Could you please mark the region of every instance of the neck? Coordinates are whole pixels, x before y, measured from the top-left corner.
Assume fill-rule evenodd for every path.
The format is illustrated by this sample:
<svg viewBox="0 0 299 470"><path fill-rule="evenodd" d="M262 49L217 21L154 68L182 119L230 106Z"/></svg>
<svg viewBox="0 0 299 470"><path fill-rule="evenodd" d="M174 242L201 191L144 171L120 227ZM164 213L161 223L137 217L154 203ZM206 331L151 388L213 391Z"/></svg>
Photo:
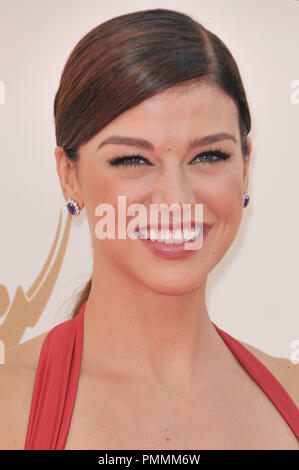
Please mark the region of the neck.
<svg viewBox="0 0 299 470"><path fill-rule="evenodd" d="M95 375L105 372L123 378L141 378L172 390L189 391L199 376L203 378L223 353L223 344L208 315L205 300L206 281L194 292L182 295L165 295L157 293L131 279L108 278L104 276L98 277L93 276L92 287L85 309L84 320L84 352L82 360L82 367L88 374Z"/></svg>

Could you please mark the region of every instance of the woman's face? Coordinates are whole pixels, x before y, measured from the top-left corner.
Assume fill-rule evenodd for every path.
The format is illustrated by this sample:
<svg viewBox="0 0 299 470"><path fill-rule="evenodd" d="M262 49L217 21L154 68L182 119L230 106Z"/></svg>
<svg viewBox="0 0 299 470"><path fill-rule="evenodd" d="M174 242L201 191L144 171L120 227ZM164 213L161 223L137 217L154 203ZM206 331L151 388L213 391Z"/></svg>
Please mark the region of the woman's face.
<svg viewBox="0 0 299 470"><path fill-rule="evenodd" d="M178 88L161 92L119 116L79 149L79 161L76 168L61 165L59 171L65 199L71 197L76 200L81 208L85 206L92 237L94 257L94 276L101 275L106 272L118 272L126 278L136 281L154 291L165 294L180 294L195 291L206 279L208 274L222 258L234 240L242 218L244 193L247 189L249 157L245 161L242 155L237 110L233 100L216 87L202 85L183 90ZM98 239L95 232L97 222L103 217L95 214L96 206L106 202L115 208L116 230L118 225L118 197L126 195L126 207L134 203L142 204L146 209L149 224L150 205L164 203L169 206L174 203L202 204L203 222L212 226L200 249L190 251L188 256L177 258L165 258L156 254L140 239L134 240L127 236L123 239L113 239ZM112 143L97 147L110 136L124 136L148 140L152 145L153 149L130 145ZM201 145L188 149L189 141L224 132L232 137ZM111 165L111 159L117 155L123 157L132 154L141 156L133 163ZM232 155L225 160L216 156L204 157L205 153L210 150L223 152ZM67 181L68 171L72 174L72 186ZM134 216L126 217L127 225ZM251 151L251 143L248 138L249 155ZM112 271L107 269L107 262ZM194 210L191 214L194 221ZM59 162L57 151L56 158Z"/></svg>

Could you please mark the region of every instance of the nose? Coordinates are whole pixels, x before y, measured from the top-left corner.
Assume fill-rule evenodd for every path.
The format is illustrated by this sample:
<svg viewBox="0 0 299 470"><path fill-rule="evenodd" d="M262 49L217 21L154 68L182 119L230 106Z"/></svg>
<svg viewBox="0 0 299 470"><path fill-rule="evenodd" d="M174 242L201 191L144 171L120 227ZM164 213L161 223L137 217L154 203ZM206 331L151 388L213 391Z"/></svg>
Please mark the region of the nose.
<svg viewBox="0 0 299 470"><path fill-rule="evenodd" d="M165 204L170 205L174 203L181 204L195 204L197 200L196 194L190 183L190 181L181 169L177 167L173 167L165 171L160 175L151 192L150 203L157 204Z"/></svg>

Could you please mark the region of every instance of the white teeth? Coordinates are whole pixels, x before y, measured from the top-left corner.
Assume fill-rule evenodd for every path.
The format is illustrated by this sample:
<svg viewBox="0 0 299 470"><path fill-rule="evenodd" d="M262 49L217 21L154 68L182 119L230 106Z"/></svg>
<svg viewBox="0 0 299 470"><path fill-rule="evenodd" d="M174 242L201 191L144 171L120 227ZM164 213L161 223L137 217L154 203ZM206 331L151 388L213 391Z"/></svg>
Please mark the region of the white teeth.
<svg viewBox="0 0 299 470"><path fill-rule="evenodd" d="M148 239L152 241L156 241L161 242L167 244L178 244L186 242L192 241L198 238L202 232L201 227L197 227L195 230L183 230L183 238L182 233L180 229L174 231L166 230L160 230L160 237L158 231L152 228L148 237L147 235L147 230L141 229L137 232L136 232L139 238Z"/></svg>
<svg viewBox="0 0 299 470"><path fill-rule="evenodd" d="M138 235L139 239L140 238L146 239L147 237L146 231L142 229L138 229L140 230L135 233Z"/></svg>

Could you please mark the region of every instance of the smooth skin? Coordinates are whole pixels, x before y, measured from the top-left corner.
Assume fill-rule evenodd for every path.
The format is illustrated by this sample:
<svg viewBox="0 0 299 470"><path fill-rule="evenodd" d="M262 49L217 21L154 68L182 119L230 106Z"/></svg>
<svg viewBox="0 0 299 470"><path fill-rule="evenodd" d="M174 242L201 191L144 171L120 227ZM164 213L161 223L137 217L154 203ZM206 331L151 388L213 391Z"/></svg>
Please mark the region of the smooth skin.
<svg viewBox="0 0 299 470"><path fill-rule="evenodd" d="M289 426L270 400L234 356L214 328L208 314L205 297L207 276L221 260L235 239L243 214L243 196L248 187L249 166L252 144L248 137L249 154L246 161L242 155L237 109L232 99L216 87L205 84L188 88L176 88L164 91L122 114L79 149L79 163L72 164L59 146L55 150L56 163L64 198L70 197L77 201L81 210L85 207L91 234L94 258L92 286L85 312L84 342L81 371L73 416L65 449L298 449L298 442ZM127 204L140 203L149 209L151 203L203 203L203 220L213 226L201 249L185 259L163 259L150 252L140 240L125 239L99 240L95 235L95 226L99 219L94 210L101 202L110 203L117 209L117 195L126 195ZM24 447L35 375L40 349L46 333L8 351L0 385L1 422L0 426L1 448L15 449ZM299 364L293 364L290 360L271 356L250 345L243 343L277 378L298 406L299 402ZM112 135L140 137L154 144L154 150L110 143L97 150L99 144ZM225 131L235 137L236 142L227 139L186 151L190 140ZM134 151L146 159L136 167L113 167L107 162L116 155L126 156ZM212 165L196 158L201 152L216 149L231 153L230 159Z"/></svg>

